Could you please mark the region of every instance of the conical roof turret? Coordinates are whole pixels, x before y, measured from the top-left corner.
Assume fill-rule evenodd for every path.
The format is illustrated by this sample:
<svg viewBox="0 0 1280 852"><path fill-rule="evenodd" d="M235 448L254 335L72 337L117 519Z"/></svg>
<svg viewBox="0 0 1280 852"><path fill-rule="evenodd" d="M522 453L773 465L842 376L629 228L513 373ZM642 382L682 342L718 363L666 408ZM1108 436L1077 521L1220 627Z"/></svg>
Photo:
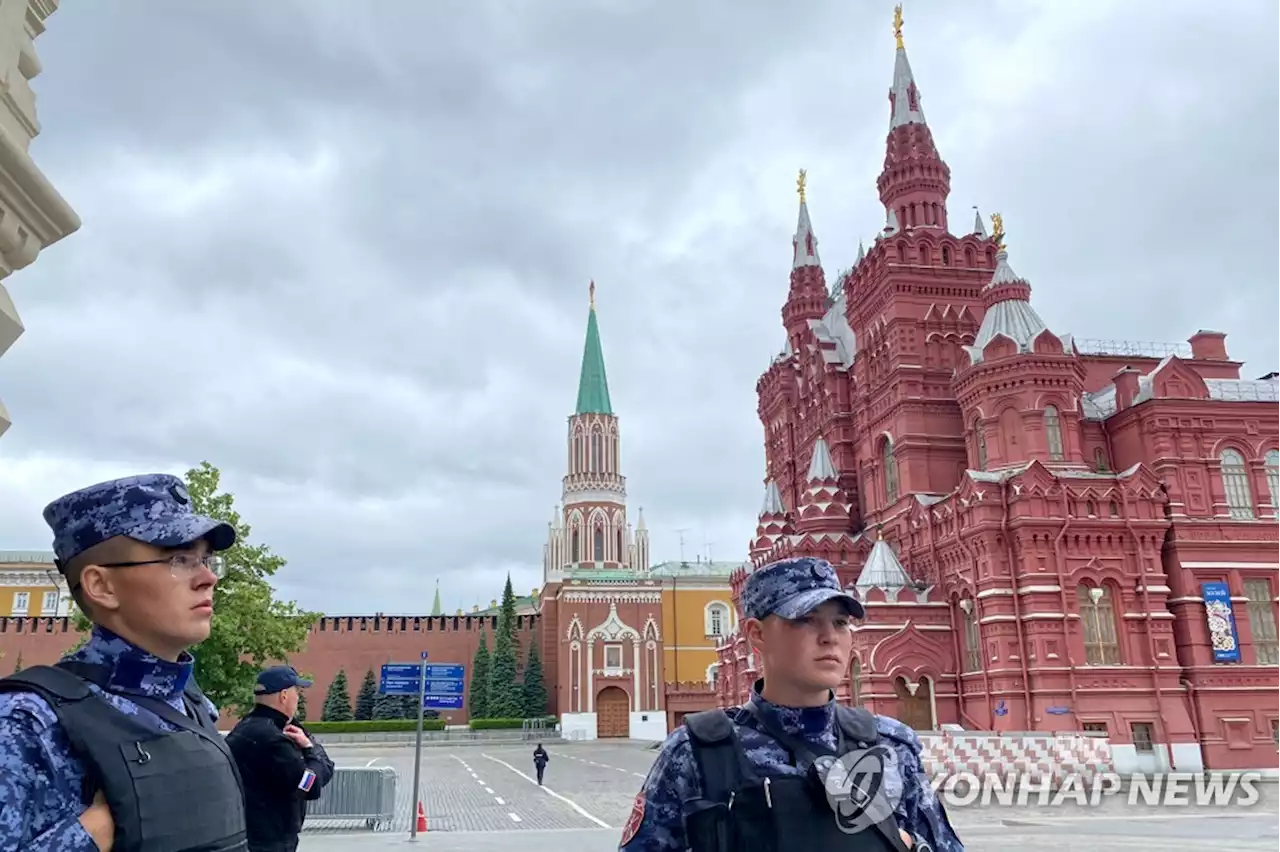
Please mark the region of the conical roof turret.
<svg viewBox="0 0 1280 852"><path fill-rule="evenodd" d="M893 76L889 91L890 117L883 170L877 182L881 200L897 219L886 224L886 236L893 229L937 228L945 231L947 227L946 204L950 189L950 169L940 156L924 116L921 94L904 47L902 5L895 7L893 26L896 46Z"/></svg>
<svg viewBox="0 0 1280 852"><path fill-rule="evenodd" d="M594 300L595 286L593 279L589 286L589 314L581 370L576 409L576 415L591 413L613 415Z"/></svg>

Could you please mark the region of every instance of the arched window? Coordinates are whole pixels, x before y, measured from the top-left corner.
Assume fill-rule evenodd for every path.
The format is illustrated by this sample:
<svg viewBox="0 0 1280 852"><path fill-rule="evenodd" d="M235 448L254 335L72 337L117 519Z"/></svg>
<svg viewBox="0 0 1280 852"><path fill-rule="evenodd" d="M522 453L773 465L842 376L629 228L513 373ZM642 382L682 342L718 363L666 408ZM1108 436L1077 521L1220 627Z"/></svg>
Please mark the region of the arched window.
<svg viewBox="0 0 1280 852"><path fill-rule="evenodd" d="M1099 447L1094 450L1094 468L1096 472L1107 472L1109 468L1104 448Z"/></svg>
<svg viewBox="0 0 1280 852"><path fill-rule="evenodd" d="M577 563L581 560L580 539L579 529L574 528L571 533L571 562Z"/></svg>
<svg viewBox="0 0 1280 852"><path fill-rule="evenodd" d="M603 526L597 526L594 531L594 557L594 561L601 562L605 560L604 533Z"/></svg>
<svg viewBox="0 0 1280 852"><path fill-rule="evenodd" d="M886 503L892 503L898 498L898 471L891 441L886 439L883 444L883 460L885 493Z"/></svg>
<svg viewBox="0 0 1280 852"><path fill-rule="evenodd" d="M1254 519L1253 501L1249 477L1243 456L1235 449L1224 449L1220 456L1220 468L1230 517L1237 519Z"/></svg>
<svg viewBox="0 0 1280 852"><path fill-rule="evenodd" d="M592 434L591 439L591 463L590 470L593 472L602 472L604 468L603 461L603 448L602 435L597 431Z"/></svg>
<svg viewBox="0 0 1280 852"><path fill-rule="evenodd" d="M1051 405L1044 408L1044 425L1046 436L1049 458L1054 461L1063 460L1064 456L1061 426L1058 409Z"/></svg>
<svg viewBox="0 0 1280 852"><path fill-rule="evenodd" d="M987 464L987 451L986 438L980 417L975 417L973 421L973 429L975 436L977 469L985 471Z"/></svg>
<svg viewBox="0 0 1280 852"><path fill-rule="evenodd" d="M616 557L619 562L624 562L623 536L621 528L616 532Z"/></svg>
<svg viewBox="0 0 1280 852"><path fill-rule="evenodd" d="M729 611L726 604L719 602L712 602L707 605L705 612L705 635L710 636L722 636L727 635L729 628Z"/></svg>
<svg viewBox="0 0 1280 852"><path fill-rule="evenodd" d="M1280 452L1274 449L1267 452L1264 457L1265 468L1272 509L1280 508Z"/></svg>
<svg viewBox="0 0 1280 852"><path fill-rule="evenodd" d="M862 707L861 694L861 664L858 657L854 656L852 663L850 677L852 706L857 707Z"/></svg>
<svg viewBox="0 0 1280 852"><path fill-rule="evenodd" d="M1084 628L1084 639L1087 665L1106 666L1121 664L1112 596L1105 587L1091 587L1082 584L1078 589L1078 604Z"/></svg>

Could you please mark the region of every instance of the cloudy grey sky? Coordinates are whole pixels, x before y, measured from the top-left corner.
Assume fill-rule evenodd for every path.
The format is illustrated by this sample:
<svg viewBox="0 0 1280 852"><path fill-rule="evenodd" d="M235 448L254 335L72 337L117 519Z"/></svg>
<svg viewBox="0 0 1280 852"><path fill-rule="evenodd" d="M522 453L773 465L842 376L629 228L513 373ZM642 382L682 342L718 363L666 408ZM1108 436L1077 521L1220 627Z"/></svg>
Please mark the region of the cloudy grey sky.
<svg viewBox="0 0 1280 852"><path fill-rule="evenodd" d="M283 595L328 612L425 611L438 578L448 610L496 598L508 570L522 592L540 583L542 545L564 470L564 421L574 405L590 278L594 278L611 390L624 430L624 462L632 504L645 507L655 561L694 554L744 558L761 497L763 458L753 385L781 343L798 167L809 169L809 204L830 281L884 223L874 184L884 153L893 52L890 2L722 0L683 4L596 2L165 2L65 3L36 45L45 70L35 82L43 131L32 152L85 225L8 282L28 331L0 362L0 392L16 424L0 441L0 547L48 547L40 508L63 491L115 475L215 463L255 534L290 561L276 582ZM904 34L928 119L953 176L951 221L966 228L973 206L1004 213L1014 267L1034 283L1033 301L1051 327L1083 337L1182 342L1199 328L1223 329L1247 379L1277 368L1277 14L1274 2L908 0Z"/></svg>

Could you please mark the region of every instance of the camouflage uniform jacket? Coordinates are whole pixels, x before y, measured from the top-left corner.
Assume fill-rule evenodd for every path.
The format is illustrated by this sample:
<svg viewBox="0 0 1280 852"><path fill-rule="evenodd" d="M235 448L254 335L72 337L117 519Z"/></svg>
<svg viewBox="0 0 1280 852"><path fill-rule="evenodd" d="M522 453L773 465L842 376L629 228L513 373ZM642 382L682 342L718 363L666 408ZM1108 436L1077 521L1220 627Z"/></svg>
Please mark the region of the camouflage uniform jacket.
<svg viewBox="0 0 1280 852"><path fill-rule="evenodd" d="M84 768L71 750L54 714L44 700L28 692L0 693L0 852L98 852L98 847L77 819L87 808L82 799ZM174 730L173 726L128 699L131 694L161 699L185 715L182 694L192 671L194 659L186 653L178 663L163 661L101 627L95 627L87 644L65 658L111 668L111 691L105 692L90 683L89 688L123 713L133 715L160 730ZM217 718L217 709L205 699L212 717Z"/></svg>
<svg viewBox="0 0 1280 852"><path fill-rule="evenodd" d="M700 797L701 785L686 727L680 726L667 738L637 797L619 847L620 852L683 852L688 849L683 802ZM923 770L920 741L912 729L891 717L876 716L881 742L892 749L897 758L898 777L885 778L886 790L901 791L896 816L900 826L915 838L915 849L931 848L935 852L963 852L963 848ZM835 700L822 707L795 709L771 704L753 690L750 700L758 713L775 722L784 732L835 750ZM751 763L764 775L793 775L806 773L809 765L798 757L793 767L789 753L771 737L757 728L759 724L749 711L737 706L727 711L737 728L742 747Z"/></svg>

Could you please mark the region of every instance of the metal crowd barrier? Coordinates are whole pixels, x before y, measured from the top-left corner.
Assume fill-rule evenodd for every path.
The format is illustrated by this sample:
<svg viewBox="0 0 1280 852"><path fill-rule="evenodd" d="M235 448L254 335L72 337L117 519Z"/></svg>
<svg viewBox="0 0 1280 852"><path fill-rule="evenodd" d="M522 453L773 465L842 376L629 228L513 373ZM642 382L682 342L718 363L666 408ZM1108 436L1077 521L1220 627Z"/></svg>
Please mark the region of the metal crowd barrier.
<svg viewBox="0 0 1280 852"><path fill-rule="evenodd" d="M364 820L370 829L377 830L384 826L389 827L395 816L397 772L389 767L342 767L335 769L333 778L324 788L318 800L307 802L307 819L342 820Z"/></svg>

